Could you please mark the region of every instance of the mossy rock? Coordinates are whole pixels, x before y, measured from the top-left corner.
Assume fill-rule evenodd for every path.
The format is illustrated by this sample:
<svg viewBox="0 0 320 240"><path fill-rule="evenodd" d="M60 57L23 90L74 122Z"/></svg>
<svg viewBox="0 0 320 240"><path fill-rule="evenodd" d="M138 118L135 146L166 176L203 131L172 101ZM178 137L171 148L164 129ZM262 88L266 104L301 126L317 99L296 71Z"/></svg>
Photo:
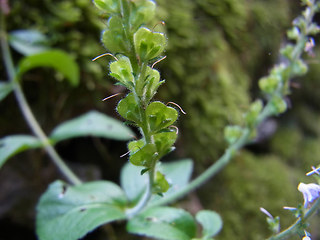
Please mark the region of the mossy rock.
<svg viewBox="0 0 320 240"><path fill-rule="evenodd" d="M276 154L282 158L288 163L294 164L298 161L299 161L300 154L299 153L301 149L300 147L303 139L303 134L299 129L299 128L293 126L291 127L283 127L278 130L272 137L271 142L271 153L272 151L275 155Z"/></svg>
<svg viewBox="0 0 320 240"><path fill-rule="evenodd" d="M181 138L178 147L181 155L193 157L200 165L204 166L218 157L226 146L222 135L224 127L229 124L242 123L242 114L247 108L250 98L250 88L252 83L256 84L253 79L266 73L268 68L278 56L278 51L283 34L290 23L290 10L288 1L255 1L249 4L245 1L229 0L222 1L206 0L193 1L189 0L179 0L175 1L163 0L156 1L160 6L159 19L165 20L169 45L166 54L168 58L161 63L162 75L166 80L166 84L160 89L160 97L164 99L173 100L182 106L188 115L180 117ZM201 172L201 167L197 170Z"/></svg>
<svg viewBox="0 0 320 240"><path fill-rule="evenodd" d="M297 186L305 174L301 171L293 170L290 166L286 165L282 159L274 155L256 156L248 152L243 151L240 155L235 158L217 178L213 180L200 190L200 200L203 204L205 208L213 209L221 214L224 224L223 229L216 239L258 240L265 239L271 235L266 220L266 216L258 209L261 207L265 208L274 216L280 216L281 228L285 228L294 222L294 218L290 211L283 210L281 206L296 206L303 201L302 194L298 192Z"/></svg>

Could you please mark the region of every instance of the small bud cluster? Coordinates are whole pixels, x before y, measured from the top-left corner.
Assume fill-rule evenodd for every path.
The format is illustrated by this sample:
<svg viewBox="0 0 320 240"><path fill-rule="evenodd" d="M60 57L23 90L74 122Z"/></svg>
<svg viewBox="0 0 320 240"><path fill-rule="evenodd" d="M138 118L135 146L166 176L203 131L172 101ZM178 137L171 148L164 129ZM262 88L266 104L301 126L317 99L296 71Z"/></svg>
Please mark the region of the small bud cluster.
<svg viewBox="0 0 320 240"><path fill-rule="evenodd" d="M301 16L297 18L293 21L293 27L286 33L289 40L296 43L289 43L280 50L281 53L285 60L272 68L268 76L262 77L259 81L259 89L265 94L268 102L263 106L262 101L258 100L250 104L248 112L244 116L245 127L233 126L229 126L224 130L225 138L229 144L235 143L242 135L245 129L249 129L251 133L251 137L255 137L255 130L258 124L268 116L281 114L287 110L288 104L285 98L290 92L289 84L290 79L306 74L308 67L301 57L304 51L313 56L312 50L315 45L313 38L308 36L320 33L320 27L312 21L314 14L318 11L320 7L319 3L315 4L315 0L305 0L301 3L306 6L306 8Z"/></svg>

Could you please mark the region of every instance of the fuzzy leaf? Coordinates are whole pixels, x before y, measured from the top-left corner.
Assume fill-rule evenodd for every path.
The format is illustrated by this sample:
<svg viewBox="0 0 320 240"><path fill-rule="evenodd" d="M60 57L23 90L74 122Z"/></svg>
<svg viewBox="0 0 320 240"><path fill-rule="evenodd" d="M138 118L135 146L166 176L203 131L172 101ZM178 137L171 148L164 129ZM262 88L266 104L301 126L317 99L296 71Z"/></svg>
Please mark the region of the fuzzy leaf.
<svg viewBox="0 0 320 240"><path fill-rule="evenodd" d="M185 210L168 207L157 207L146 210L137 216L129 220L127 226L127 230L131 233L136 234L141 236L145 236L158 239L171 240L189 240L195 236L196 230L196 226L193 217L187 212Z"/></svg>
<svg viewBox="0 0 320 240"><path fill-rule="evenodd" d="M23 151L30 149L37 148L41 146L41 142L35 137L27 135L11 135L13 136L8 136L1 139L0 140L0 167L11 157Z"/></svg>
<svg viewBox="0 0 320 240"><path fill-rule="evenodd" d="M13 89L12 90L12 85L8 82L2 82L1 80L0 85L0 101L4 99Z"/></svg>
<svg viewBox="0 0 320 240"><path fill-rule="evenodd" d="M153 102L151 103L150 103L146 110L146 114L148 117L149 122L151 131L156 132L157 132L171 125L176 121L178 117L178 112L174 109L175 108L169 107L160 102Z"/></svg>
<svg viewBox="0 0 320 240"><path fill-rule="evenodd" d="M68 240L76 240L82 237L99 226L113 221L125 219L124 208L126 203L126 199L121 189L114 183L106 181L101 181L91 182L75 186L70 186L63 182L58 180L51 184L48 189L41 197L37 207L36 229L39 239L44 240L55 240L59 239Z"/></svg>
<svg viewBox="0 0 320 240"><path fill-rule="evenodd" d="M32 69L40 67L51 67L63 74L64 76L69 82L73 86L77 86L79 82L79 68L77 64L70 55L60 50L49 50L37 54L28 56L24 58L19 62L18 69L18 76L20 76L26 72Z"/></svg>
<svg viewBox="0 0 320 240"><path fill-rule="evenodd" d="M134 134L130 129L121 122L110 117L104 114L100 113L96 111L91 111L76 118L65 122L61 124L55 128L50 136L51 139L55 142L77 137L83 137L90 136L99 137L117 140L128 140L132 138Z"/></svg>
<svg viewBox="0 0 320 240"><path fill-rule="evenodd" d="M201 210L203 211L199 211L196 216L196 220L201 224L203 230L202 231L203 239L208 239L218 234L219 232L222 228L222 220L220 216L220 215L213 211L205 210Z"/></svg>
<svg viewBox="0 0 320 240"><path fill-rule="evenodd" d="M9 42L10 44L15 50L24 55L31 55L39 53L48 50L48 40L46 36L40 32L36 30L17 30L10 32L9 38Z"/></svg>

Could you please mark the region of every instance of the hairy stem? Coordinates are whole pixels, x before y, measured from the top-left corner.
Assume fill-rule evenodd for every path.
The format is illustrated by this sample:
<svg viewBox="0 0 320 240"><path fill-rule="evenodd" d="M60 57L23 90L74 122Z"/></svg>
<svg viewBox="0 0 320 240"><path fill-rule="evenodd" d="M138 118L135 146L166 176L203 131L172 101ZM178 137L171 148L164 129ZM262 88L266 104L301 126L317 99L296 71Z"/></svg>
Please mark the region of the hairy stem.
<svg viewBox="0 0 320 240"><path fill-rule="evenodd" d="M41 142L44 148L54 163L58 168L63 175L67 178L69 182L76 185L81 183L80 179L78 178L64 162L55 150L51 145L49 140L39 125L32 112L28 104L18 80L16 76L16 72L14 66L9 48L7 39L7 35L5 29L5 20L3 14L1 14L1 22L0 37L2 53L5 67L7 71L8 76L13 88L14 93L20 109L27 123L34 134Z"/></svg>
<svg viewBox="0 0 320 240"><path fill-rule="evenodd" d="M320 207L320 197L313 205L304 215L303 217L299 217L295 223L283 231L274 236L271 237L266 240L277 240L286 239L293 235L297 233L297 232L307 221L311 216L313 216Z"/></svg>

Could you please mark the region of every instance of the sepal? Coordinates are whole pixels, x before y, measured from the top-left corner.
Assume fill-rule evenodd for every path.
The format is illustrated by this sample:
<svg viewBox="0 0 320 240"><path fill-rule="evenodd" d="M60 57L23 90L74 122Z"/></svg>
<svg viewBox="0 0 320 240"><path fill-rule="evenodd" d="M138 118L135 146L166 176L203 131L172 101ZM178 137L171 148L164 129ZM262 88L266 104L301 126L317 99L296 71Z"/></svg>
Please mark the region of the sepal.
<svg viewBox="0 0 320 240"><path fill-rule="evenodd" d="M125 55L129 55L130 44L127 40L123 26L121 18L118 16L113 16L109 19L108 23L108 27L102 34L102 38L101 40L104 45L110 52L115 53L120 53Z"/></svg>
<svg viewBox="0 0 320 240"><path fill-rule="evenodd" d="M152 31L146 28L142 27L134 34L134 44L136 52L142 62L148 61L157 57L163 52L167 43L166 36L162 33L156 32L152 32Z"/></svg>
<svg viewBox="0 0 320 240"><path fill-rule="evenodd" d="M110 75L115 78L119 81L125 86L129 89L131 90L133 85L134 85L134 80L133 71L130 60L128 57L122 56L119 60L115 61L110 64L110 71L111 71Z"/></svg>

